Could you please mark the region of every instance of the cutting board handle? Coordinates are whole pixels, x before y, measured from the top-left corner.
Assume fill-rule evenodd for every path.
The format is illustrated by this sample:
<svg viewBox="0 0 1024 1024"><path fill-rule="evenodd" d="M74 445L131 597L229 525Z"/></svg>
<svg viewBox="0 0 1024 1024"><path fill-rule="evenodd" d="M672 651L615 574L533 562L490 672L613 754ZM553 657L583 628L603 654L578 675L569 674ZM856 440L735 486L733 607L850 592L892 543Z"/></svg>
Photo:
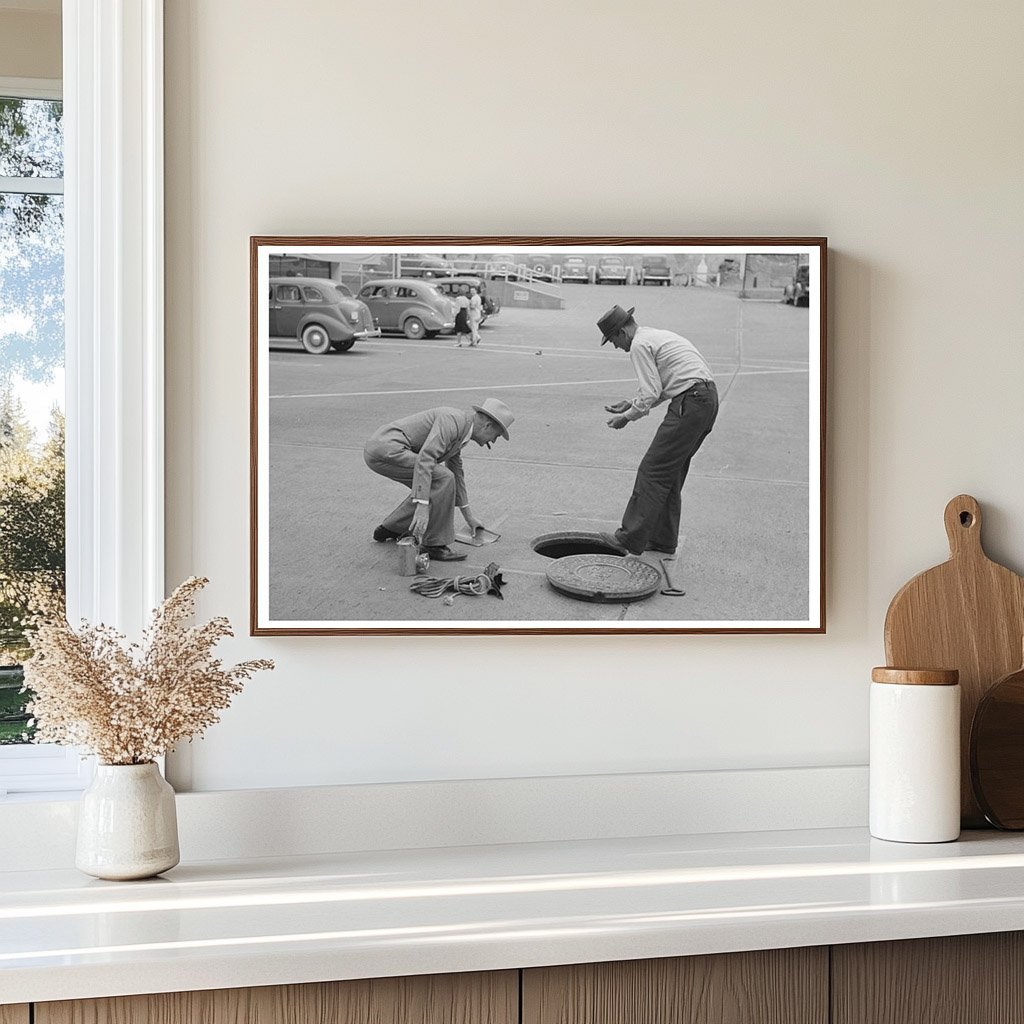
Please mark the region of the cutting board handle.
<svg viewBox="0 0 1024 1024"><path fill-rule="evenodd" d="M962 493L949 501L944 512L944 522L952 557L965 556L983 558L984 554L981 541L982 518L980 505L974 497Z"/></svg>

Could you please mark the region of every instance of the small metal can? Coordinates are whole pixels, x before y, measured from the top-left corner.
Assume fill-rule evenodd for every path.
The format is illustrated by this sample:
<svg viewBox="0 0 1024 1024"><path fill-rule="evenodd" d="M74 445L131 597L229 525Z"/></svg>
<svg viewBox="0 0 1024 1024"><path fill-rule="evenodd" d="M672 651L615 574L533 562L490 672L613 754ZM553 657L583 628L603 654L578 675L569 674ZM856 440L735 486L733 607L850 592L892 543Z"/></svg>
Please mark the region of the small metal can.
<svg viewBox="0 0 1024 1024"><path fill-rule="evenodd" d="M417 565L420 554L419 547L412 536L404 536L398 540L396 545L399 553L399 575L404 576L413 576L417 574Z"/></svg>

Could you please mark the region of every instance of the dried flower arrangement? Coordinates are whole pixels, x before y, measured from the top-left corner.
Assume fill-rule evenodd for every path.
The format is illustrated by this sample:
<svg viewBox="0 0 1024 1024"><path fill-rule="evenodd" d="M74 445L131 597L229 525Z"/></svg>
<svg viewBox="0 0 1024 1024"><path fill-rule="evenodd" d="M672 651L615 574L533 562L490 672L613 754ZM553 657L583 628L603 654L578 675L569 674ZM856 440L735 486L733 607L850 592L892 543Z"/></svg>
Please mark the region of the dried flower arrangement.
<svg viewBox="0 0 1024 1024"><path fill-rule="evenodd" d="M182 740L196 736L219 720L219 716L252 673L274 668L272 660L248 660L227 669L213 654L214 645L233 634L227 619L219 616L202 626L186 626L195 611L195 598L209 580L193 577L181 584L155 612L141 644L126 645L126 636L107 626L83 623L76 632L63 617L39 621L33 637L34 654L25 664L25 689L35 693L27 708L37 719L36 741L83 747L96 754L101 762L112 765L147 764Z"/></svg>

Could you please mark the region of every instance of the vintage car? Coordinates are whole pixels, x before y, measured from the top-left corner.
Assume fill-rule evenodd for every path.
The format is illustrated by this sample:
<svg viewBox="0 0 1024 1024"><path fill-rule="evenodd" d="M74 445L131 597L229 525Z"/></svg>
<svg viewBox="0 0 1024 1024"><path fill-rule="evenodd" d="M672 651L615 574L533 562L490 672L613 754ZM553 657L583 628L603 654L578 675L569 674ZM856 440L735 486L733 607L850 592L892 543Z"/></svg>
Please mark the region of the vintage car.
<svg viewBox="0 0 1024 1024"><path fill-rule="evenodd" d="M797 268L792 282L785 286L783 302L795 306L809 306L810 301L809 284L809 264L800 264Z"/></svg>
<svg viewBox="0 0 1024 1024"><path fill-rule="evenodd" d="M646 255L642 257L638 283L642 286L649 283L661 285L671 285L673 273L668 257L657 255Z"/></svg>
<svg viewBox="0 0 1024 1024"><path fill-rule="evenodd" d="M314 354L323 354L332 349L341 352L349 351L358 339L380 335L368 306L352 296L351 291L343 284L325 278L273 277L269 281L269 335L271 339L296 339L305 351Z"/></svg>
<svg viewBox="0 0 1024 1024"><path fill-rule="evenodd" d="M436 279L431 282L441 293L452 298L459 294L463 286L468 288L476 287L481 295L483 316L481 324L485 323L488 318L497 315L501 308L500 300L496 296L488 295L487 282L480 276L462 276Z"/></svg>
<svg viewBox="0 0 1024 1024"><path fill-rule="evenodd" d="M432 278L449 276L455 272L452 262L442 256L432 255L393 253L380 253L361 259L360 266L364 277L395 279L397 275L406 278ZM400 264L400 269L396 275L396 259Z"/></svg>
<svg viewBox="0 0 1024 1024"><path fill-rule="evenodd" d="M573 256L563 257L561 269L561 279L563 283L589 283L590 279L588 266L586 261L583 257Z"/></svg>
<svg viewBox="0 0 1024 1024"><path fill-rule="evenodd" d="M596 284L602 284L606 283L625 284L627 277L627 269L623 258L619 256L602 256L598 262L596 272Z"/></svg>
<svg viewBox="0 0 1024 1024"><path fill-rule="evenodd" d="M555 276L554 266L559 263L559 258L545 255L530 255L523 257L524 264L531 270L533 279L545 282L551 282Z"/></svg>
<svg viewBox="0 0 1024 1024"><path fill-rule="evenodd" d="M485 262L485 275L491 279L499 277L514 280L518 280L517 267L524 261L525 257L511 254L491 255Z"/></svg>
<svg viewBox="0 0 1024 1024"><path fill-rule="evenodd" d="M411 339L434 337L439 333L454 330L455 303L439 291L433 281L413 278L393 278L374 281L363 286L358 296L369 308L380 330L386 332L401 332Z"/></svg>
<svg viewBox="0 0 1024 1024"><path fill-rule="evenodd" d="M411 255L399 254L401 278L437 278L451 276L454 272L454 266L450 261L440 256L430 255Z"/></svg>

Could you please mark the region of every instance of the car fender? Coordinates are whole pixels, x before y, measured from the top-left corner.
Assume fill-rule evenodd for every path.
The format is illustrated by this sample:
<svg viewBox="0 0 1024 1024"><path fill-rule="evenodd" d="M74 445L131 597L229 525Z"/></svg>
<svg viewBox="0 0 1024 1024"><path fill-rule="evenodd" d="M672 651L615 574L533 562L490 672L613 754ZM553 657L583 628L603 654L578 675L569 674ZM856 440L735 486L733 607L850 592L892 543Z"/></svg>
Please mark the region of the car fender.
<svg viewBox="0 0 1024 1024"><path fill-rule="evenodd" d="M398 321L400 329L404 330L405 324L410 317L414 316L421 320L427 329L431 330L440 329L445 322L442 316L430 307L415 305L402 310Z"/></svg>
<svg viewBox="0 0 1024 1024"><path fill-rule="evenodd" d="M333 342L349 340L355 332L350 325L344 323L337 318L321 311L307 313L299 322L296 333L296 337L301 340L301 336L306 327L315 324L323 327L327 331L329 339Z"/></svg>

